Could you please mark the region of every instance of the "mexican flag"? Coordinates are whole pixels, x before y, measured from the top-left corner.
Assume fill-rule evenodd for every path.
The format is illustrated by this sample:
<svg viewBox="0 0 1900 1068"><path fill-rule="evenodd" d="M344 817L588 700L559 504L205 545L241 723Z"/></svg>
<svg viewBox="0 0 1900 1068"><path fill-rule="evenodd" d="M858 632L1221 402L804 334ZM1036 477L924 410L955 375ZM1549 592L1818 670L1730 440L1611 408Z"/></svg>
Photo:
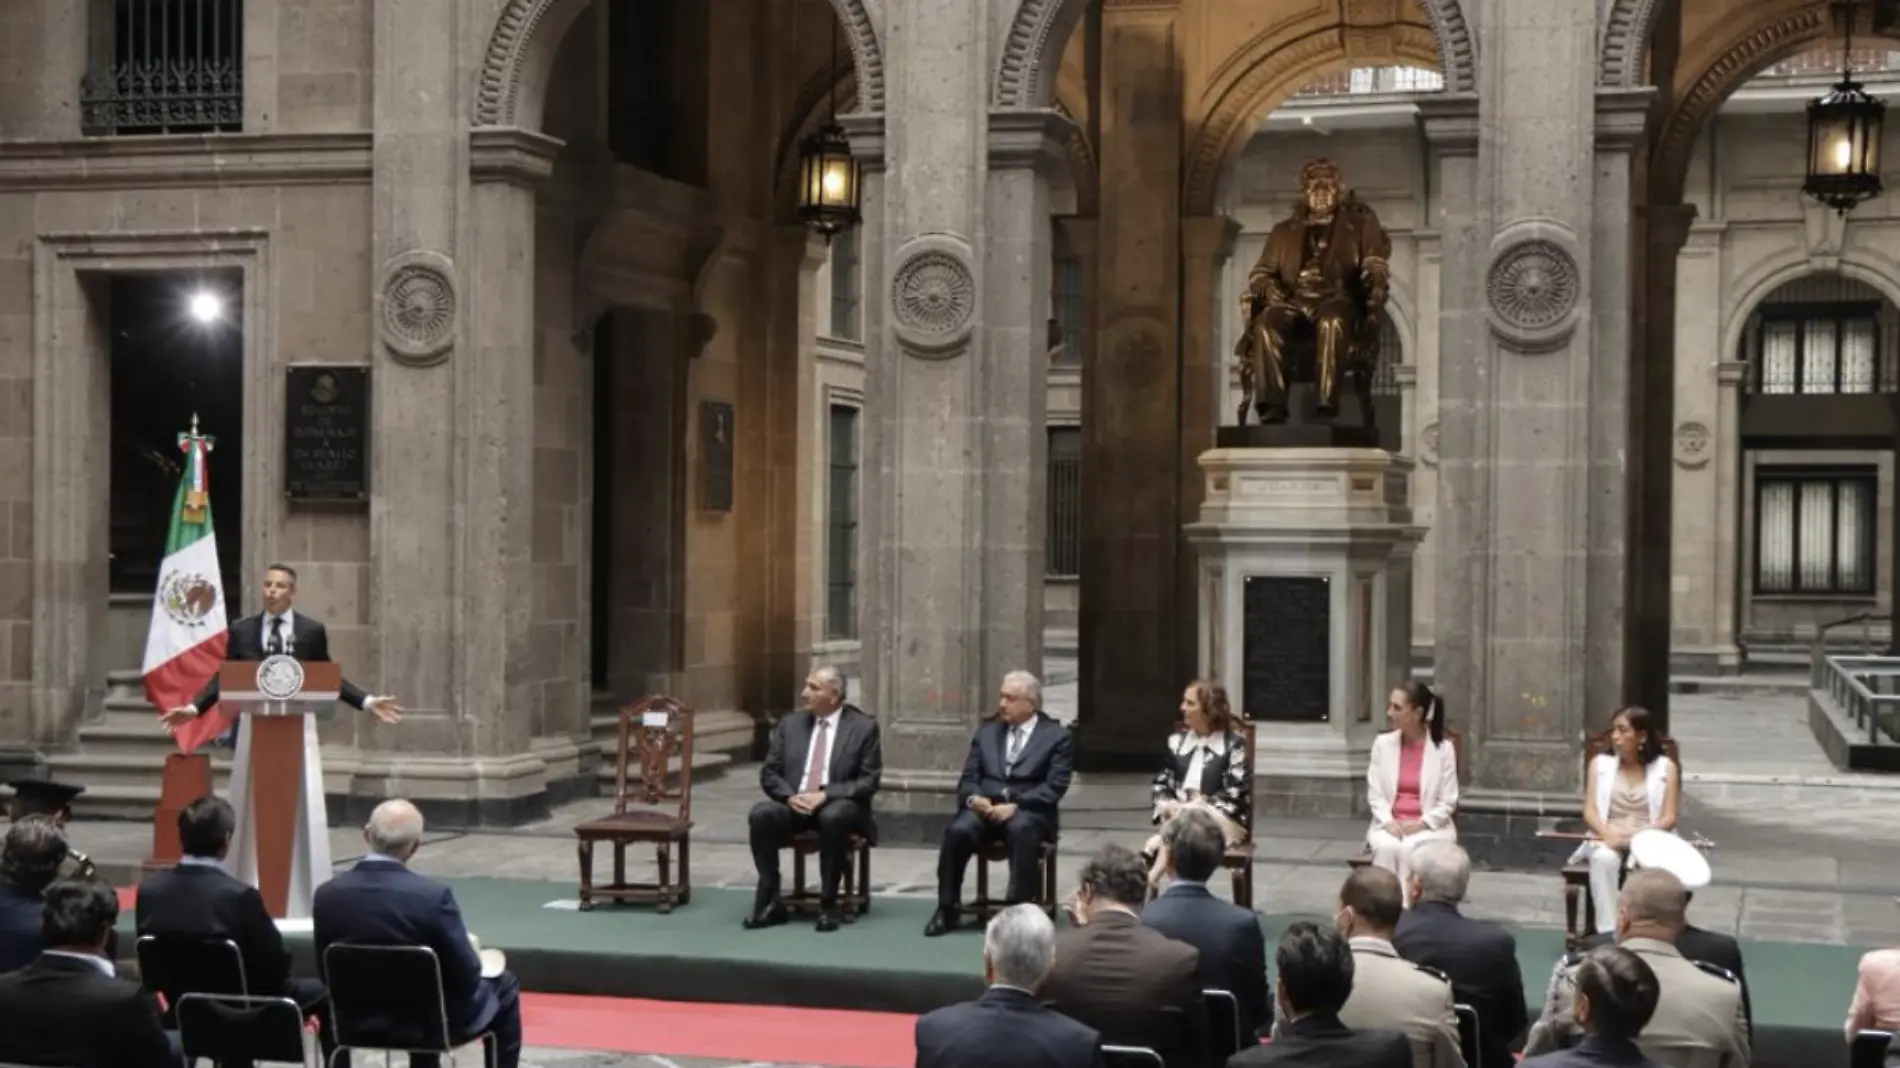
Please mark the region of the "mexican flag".
<svg viewBox="0 0 1900 1068"><path fill-rule="evenodd" d="M146 697L160 714L190 702L221 666L227 643L227 620L208 490L208 457L213 439L199 434L195 415L191 430L177 439L186 460L175 497L165 555L161 564L142 668ZM202 710L205 714L180 727L175 736L180 749L188 754L226 728L225 716Z"/></svg>

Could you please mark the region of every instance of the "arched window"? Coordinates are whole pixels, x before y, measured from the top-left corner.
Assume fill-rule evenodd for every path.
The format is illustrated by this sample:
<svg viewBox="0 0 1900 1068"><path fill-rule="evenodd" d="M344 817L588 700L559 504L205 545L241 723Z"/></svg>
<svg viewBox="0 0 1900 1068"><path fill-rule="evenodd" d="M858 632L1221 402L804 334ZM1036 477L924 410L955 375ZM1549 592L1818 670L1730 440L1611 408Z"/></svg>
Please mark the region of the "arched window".
<svg viewBox="0 0 1900 1068"><path fill-rule="evenodd" d="M1841 274L1817 274L1790 281L1771 292L1751 316L1744 335L1742 359L1748 364L1748 389L1754 394L1861 394L1893 391L1896 381L1896 319L1893 308L1873 286Z"/></svg>

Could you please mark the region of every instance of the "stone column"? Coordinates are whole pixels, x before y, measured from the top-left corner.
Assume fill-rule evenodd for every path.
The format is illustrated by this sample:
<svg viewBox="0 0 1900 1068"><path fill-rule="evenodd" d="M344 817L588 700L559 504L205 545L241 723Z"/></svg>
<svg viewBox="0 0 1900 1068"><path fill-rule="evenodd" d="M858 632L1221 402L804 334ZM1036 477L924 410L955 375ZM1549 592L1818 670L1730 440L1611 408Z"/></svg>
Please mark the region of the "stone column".
<svg viewBox="0 0 1900 1068"><path fill-rule="evenodd" d="M1104 7L1101 14L1099 91L1090 112L1100 118L1096 345L1083 379L1083 452L1079 718L1078 741L1084 767L1134 769L1151 765L1155 719L1173 707L1193 661L1176 662L1181 650L1194 648L1184 607L1191 606L1192 588L1180 585L1190 552L1183 539L1182 487L1198 481L1194 454L1181 455L1184 410L1181 337L1181 235L1182 71L1178 4Z"/></svg>
<svg viewBox="0 0 1900 1068"><path fill-rule="evenodd" d="M1725 358L1731 353L1722 352L1715 366L1718 394L1716 469L1716 509L1715 598L1713 639L1720 671L1739 671L1744 658L1738 640L1738 629L1741 579L1738 564L1742 533L1739 528L1742 460L1740 411L1748 363Z"/></svg>
<svg viewBox="0 0 1900 1068"><path fill-rule="evenodd" d="M1184 217L1181 234L1181 347L1178 497L1179 524L1199 523L1207 481L1200 464L1201 455L1214 447L1215 427L1233 417L1222 409L1223 379L1233 359L1223 350L1220 326L1221 303L1236 296L1222 291L1221 281L1241 228L1239 221L1226 216ZM1185 685L1189 676L1207 674L1197 627L1190 624L1199 617L1199 561L1194 550L1179 553L1176 579L1175 619L1189 621L1175 629L1177 685Z"/></svg>

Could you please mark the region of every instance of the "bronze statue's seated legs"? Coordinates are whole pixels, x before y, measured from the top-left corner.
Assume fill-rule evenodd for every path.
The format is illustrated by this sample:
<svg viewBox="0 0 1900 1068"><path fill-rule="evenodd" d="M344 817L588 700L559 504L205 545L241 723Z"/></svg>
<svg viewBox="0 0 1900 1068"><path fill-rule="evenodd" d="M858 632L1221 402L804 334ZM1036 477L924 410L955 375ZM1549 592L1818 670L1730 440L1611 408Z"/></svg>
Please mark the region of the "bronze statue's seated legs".
<svg viewBox="0 0 1900 1068"><path fill-rule="evenodd" d="M1316 337L1314 375L1318 411L1321 416L1336 416L1338 409L1338 391L1340 375L1350 357L1352 309L1351 301L1343 298L1334 298L1319 302L1313 316Z"/></svg>
<svg viewBox="0 0 1900 1068"><path fill-rule="evenodd" d="M1289 374L1286 339L1293 334L1306 319L1298 309L1282 305L1270 307L1261 313L1256 330L1260 362L1255 385L1255 406L1263 424L1284 423L1288 416L1288 392Z"/></svg>

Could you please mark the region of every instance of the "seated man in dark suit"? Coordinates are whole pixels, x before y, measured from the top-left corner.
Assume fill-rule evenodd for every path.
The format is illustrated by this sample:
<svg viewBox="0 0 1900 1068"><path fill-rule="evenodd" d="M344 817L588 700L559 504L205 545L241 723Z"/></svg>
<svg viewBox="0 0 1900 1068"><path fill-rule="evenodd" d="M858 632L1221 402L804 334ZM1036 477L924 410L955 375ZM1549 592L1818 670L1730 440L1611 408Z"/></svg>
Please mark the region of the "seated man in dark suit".
<svg viewBox="0 0 1900 1068"><path fill-rule="evenodd" d="M10 972L31 964L45 948L43 929L45 889L55 881L69 851L66 839L56 824L46 818L29 818L13 824L6 835L4 849L0 851L0 973Z"/></svg>
<svg viewBox="0 0 1900 1068"><path fill-rule="evenodd" d="M1032 900L1037 886L1041 844L1054 839L1059 829L1058 805L1070 785L1074 744L1069 730L1039 710L1041 687L1035 676L1024 670L1006 674L1000 689L996 718L981 725L973 739L957 788L959 811L946 828L939 858L939 907L926 925L925 935L933 938L958 928L961 884L970 859L989 842L1001 839L1008 844L1010 870L1007 897L1012 903Z"/></svg>
<svg viewBox="0 0 1900 1068"><path fill-rule="evenodd" d="M1470 1005L1478 1014L1482 1044L1477 1068L1514 1068L1513 1049L1521 1040L1529 1022L1514 936L1495 923L1467 918L1458 911L1469 883L1470 863L1466 850L1452 842L1429 842L1414 851L1410 872L1412 908L1401 917L1391 943L1405 961L1439 970L1451 980L1455 1002Z"/></svg>
<svg viewBox="0 0 1900 1068"><path fill-rule="evenodd" d="M1653 1018L1660 1002L1660 983L1653 969L1637 954L1615 946L1591 950L1578 967L1575 976L1574 1018L1585 1036L1577 1046L1522 1060L1521 1068L1661 1068L1636 1045L1636 1039Z"/></svg>
<svg viewBox="0 0 1900 1068"><path fill-rule="evenodd" d="M1198 1068L1204 1062L1208 1027L1198 972L1198 951L1143 925L1138 913L1148 889L1147 863L1120 845L1107 845L1084 865L1072 911L1077 926L1058 938L1055 964L1037 991L1044 1004L1099 1031L1105 1044L1148 1048L1160 1053L1169 1068Z"/></svg>
<svg viewBox="0 0 1900 1068"><path fill-rule="evenodd" d="M60 880L46 889L43 921L46 950L26 968L0 976L0 1064L53 1066L83 1065L87 1068L166 1068L180 1063L177 1049L162 1027L157 1002L134 983L118 978L112 962L104 956L107 936L119 916L116 895L110 886L95 880Z"/></svg>
<svg viewBox="0 0 1900 1068"><path fill-rule="evenodd" d="M1102 1068L1101 1038L1095 1031L1042 1005L1033 993L1051 969L1055 952L1054 926L1038 907L1022 903L1004 910L991 921L985 933L983 963L987 990L979 1000L939 1008L917 1019L915 1026L916 1068Z"/></svg>
<svg viewBox="0 0 1900 1068"><path fill-rule="evenodd" d="M314 941L319 961L329 945L420 946L432 949L439 963L451 1039L463 1044L488 1031L495 1035L498 1068L518 1068L522 1042L518 981L511 971L487 979L451 890L409 870L406 864L420 846L424 825L422 816L408 800L389 800L376 807L364 832L370 852L349 871L338 873L316 890L312 911ZM369 1031L401 1030L407 1021L360 1020L358 1025ZM435 1057L411 1056L411 1068L434 1068Z"/></svg>
<svg viewBox="0 0 1900 1068"><path fill-rule="evenodd" d="M1339 1013L1351 995L1354 971L1353 957L1345 939L1336 932L1302 920L1290 925L1277 947L1275 966L1276 1009L1279 1019L1277 1036L1269 1043L1242 1050L1228 1061L1228 1068L1258 1068L1269 1065L1287 1065L1302 1068L1412 1068L1411 1046L1403 1034L1391 1031L1352 1031L1339 1021Z"/></svg>
<svg viewBox="0 0 1900 1068"><path fill-rule="evenodd" d="M291 957L258 889L228 874L220 865L230 849L236 816L228 801L208 795L189 803L177 817L183 857L173 869L150 874L138 887L135 909L138 934L184 945L228 939L238 947L249 994L262 997L287 996L319 1020L325 1050L333 1048L327 1000L321 981L291 977Z"/></svg>
<svg viewBox="0 0 1900 1068"><path fill-rule="evenodd" d="M1230 991L1238 1002L1239 1028L1243 1048L1272 1023L1267 991L1264 935L1257 913L1214 896L1205 884L1219 869L1225 850L1224 831L1211 815L1196 809L1186 809L1168 821L1162 828L1163 852L1169 859L1172 883L1142 910L1141 921L1161 934L1197 948L1199 987Z"/></svg>
<svg viewBox="0 0 1900 1068"><path fill-rule="evenodd" d="M789 913L780 898L780 853L798 833L815 828L819 834L820 912L815 929L823 933L839 929L838 892L847 856L848 835L868 832L872 822L872 801L881 780L881 746L878 722L845 701L844 679L834 667L820 666L809 674L802 693L804 709L781 719L772 732L760 778L768 800L756 804L749 815L749 839L759 880L752 913L743 922L748 930L785 924Z"/></svg>

